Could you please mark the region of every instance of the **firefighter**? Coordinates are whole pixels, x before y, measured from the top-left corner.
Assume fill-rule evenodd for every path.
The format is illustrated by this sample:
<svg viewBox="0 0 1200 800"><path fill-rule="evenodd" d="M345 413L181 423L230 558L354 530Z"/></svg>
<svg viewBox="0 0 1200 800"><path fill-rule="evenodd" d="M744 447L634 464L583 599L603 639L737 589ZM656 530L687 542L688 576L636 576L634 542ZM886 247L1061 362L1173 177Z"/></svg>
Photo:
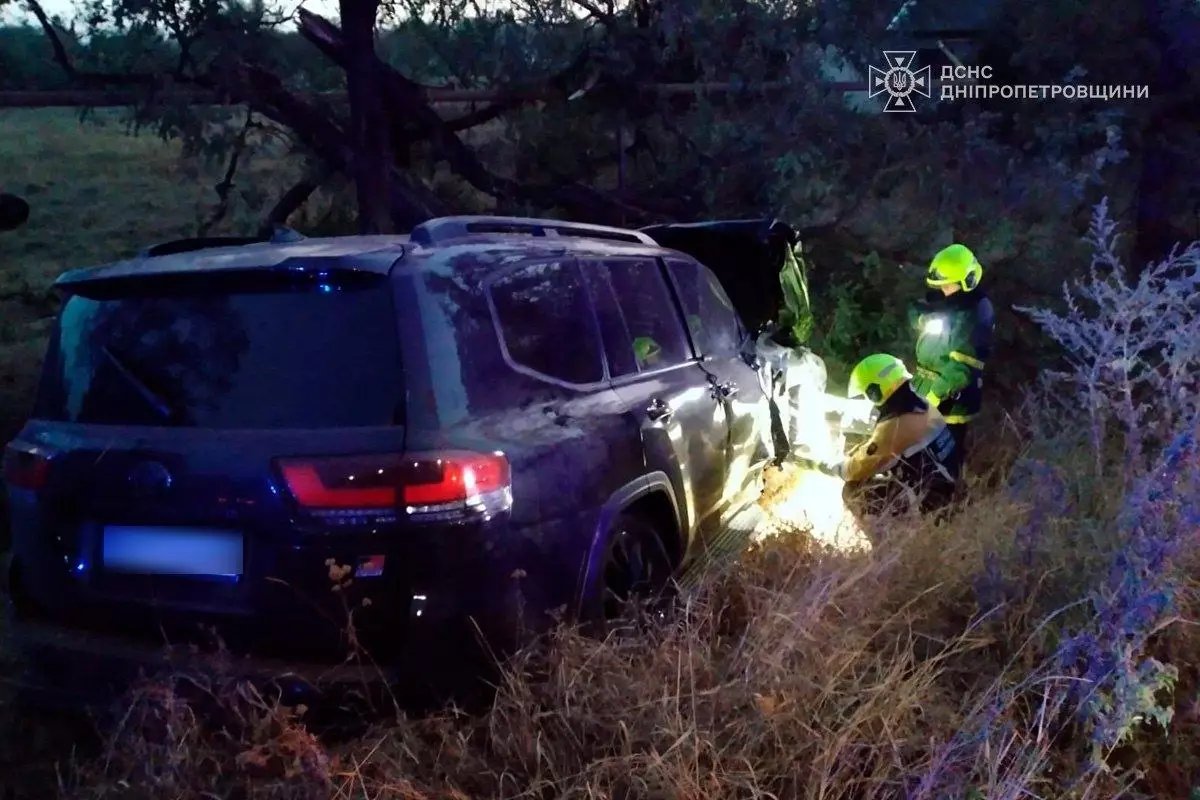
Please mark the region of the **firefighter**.
<svg viewBox="0 0 1200 800"><path fill-rule="evenodd" d="M912 376L900 359L888 354L874 354L862 360L851 372L847 395L852 398L866 396L878 409L879 415L869 438L842 460L832 463L800 458L801 464L841 478L846 482L843 495L849 508L874 515L902 510L901 504L907 502L922 512L931 512L945 506L956 494L960 473L959 451L944 418L934 406L915 392L911 383Z"/></svg>
<svg viewBox="0 0 1200 800"><path fill-rule="evenodd" d="M952 244L937 253L930 263L925 279L929 292L925 300L909 310L910 321L917 332L913 389L939 409L954 436L960 455L965 455L967 426L981 410L984 368L991 351L994 326L994 308L980 284L984 271L974 254L962 244Z"/></svg>

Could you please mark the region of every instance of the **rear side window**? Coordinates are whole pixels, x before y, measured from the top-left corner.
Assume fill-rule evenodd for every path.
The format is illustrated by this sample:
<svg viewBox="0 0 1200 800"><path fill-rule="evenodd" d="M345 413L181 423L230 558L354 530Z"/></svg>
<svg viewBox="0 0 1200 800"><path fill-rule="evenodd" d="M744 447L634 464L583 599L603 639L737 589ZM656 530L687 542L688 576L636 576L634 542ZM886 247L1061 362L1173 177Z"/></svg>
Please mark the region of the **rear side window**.
<svg viewBox="0 0 1200 800"><path fill-rule="evenodd" d="M679 364L689 360L691 356L685 332L680 322L678 310L658 263L652 259L615 259L601 262L608 274L626 330L628 346L640 371L647 371Z"/></svg>
<svg viewBox="0 0 1200 800"><path fill-rule="evenodd" d="M591 310L577 265L572 262L552 261L528 264L502 275L491 283L490 295L505 348L512 362L537 376L575 384L590 384L602 381L604 377L600 346Z"/></svg>
<svg viewBox="0 0 1200 800"><path fill-rule="evenodd" d="M315 289L221 293L211 290L168 292L160 288L151 296L93 297L73 295L65 301L48 352L34 414L39 418L91 424L183 426L205 428L313 428L394 424L399 420L403 388L392 299L388 282L380 279L368 287L338 287L327 283Z"/></svg>
<svg viewBox="0 0 1200 800"><path fill-rule="evenodd" d="M743 326L733 306L723 288L710 270L695 261L669 260L667 265L677 287L687 323L694 343L701 354L723 356L736 355L740 350Z"/></svg>
<svg viewBox="0 0 1200 800"><path fill-rule="evenodd" d="M590 293L599 324L610 377L617 378L638 373L639 369L621 308L618 304L608 273L603 264L584 263L583 276Z"/></svg>

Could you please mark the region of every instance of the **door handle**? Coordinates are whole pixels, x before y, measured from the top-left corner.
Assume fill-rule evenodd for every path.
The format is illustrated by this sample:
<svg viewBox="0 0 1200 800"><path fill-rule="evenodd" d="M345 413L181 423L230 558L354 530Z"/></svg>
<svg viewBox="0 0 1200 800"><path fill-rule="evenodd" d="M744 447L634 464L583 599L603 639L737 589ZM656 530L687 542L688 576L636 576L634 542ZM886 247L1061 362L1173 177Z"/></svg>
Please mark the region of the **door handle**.
<svg viewBox="0 0 1200 800"><path fill-rule="evenodd" d="M731 381L720 383L714 383L712 395L716 399L728 400L735 398L739 392L739 387Z"/></svg>
<svg viewBox="0 0 1200 800"><path fill-rule="evenodd" d="M666 423L670 421L675 411L666 403L659 398L654 398L647 407L646 412L648 418L653 422L659 422Z"/></svg>

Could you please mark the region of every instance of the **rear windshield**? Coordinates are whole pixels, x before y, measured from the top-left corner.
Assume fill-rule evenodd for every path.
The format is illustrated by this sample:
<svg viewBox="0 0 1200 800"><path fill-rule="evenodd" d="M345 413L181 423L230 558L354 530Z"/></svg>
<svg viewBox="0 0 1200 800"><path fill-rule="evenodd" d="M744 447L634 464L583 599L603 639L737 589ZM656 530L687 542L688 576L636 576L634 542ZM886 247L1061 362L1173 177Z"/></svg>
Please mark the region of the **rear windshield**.
<svg viewBox="0 0 1200 800"><path fill-rule="evenodd" d="M398 423L403 389L392 300L388 282L381 279L366 287L322 286L239 293L155 290L154 295L70 296L64 304L48 352L34 415L38 418L92 424L167 425L207 428L304 428L385 425Z"/></svg>

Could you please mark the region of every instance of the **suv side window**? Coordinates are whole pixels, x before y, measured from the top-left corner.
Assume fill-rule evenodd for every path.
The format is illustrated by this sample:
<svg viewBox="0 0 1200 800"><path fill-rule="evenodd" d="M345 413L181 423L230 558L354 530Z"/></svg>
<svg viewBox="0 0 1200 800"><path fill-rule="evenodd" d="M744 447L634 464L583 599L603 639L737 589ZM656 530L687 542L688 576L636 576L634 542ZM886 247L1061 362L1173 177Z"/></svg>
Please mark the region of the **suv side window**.
<svg viewBox="0 0 1200 800"><path fill-rule="evenodd" d="M582 267L584 281L588 288L600 328L604 349L607 359L610 379L638 373L638 367L626 328L623 314L619 305L606 268L603 264L592 262L583 262Z"/></svg>
<svg viewBox="0 0 1200 800"><path fill-rule="evenodd" d="M490 284L489 293L505 350L512 362L538 376L574 384L600 383L604 377L599 342L592 313L578 268L573 262L550 261L527 264L504 274Z"/></svg>
<svg viewBox="0 0 1200 800"><path fill-rule="evenodd" d="M696 261L668 260L667 265L676 285L692 339L700 355L735 356L739 351L742 343L744 327L728 296L711 270Z"/></svg>
<svg viewBox="0 0 1200 800"><path fill-rule="evenodd" d="M627 342L639 370L644 372L683 363L692 357L677 308L658 262L653 259L631 259L606 260L602 262L609 275L617 304L625 324Z"/></svg>

